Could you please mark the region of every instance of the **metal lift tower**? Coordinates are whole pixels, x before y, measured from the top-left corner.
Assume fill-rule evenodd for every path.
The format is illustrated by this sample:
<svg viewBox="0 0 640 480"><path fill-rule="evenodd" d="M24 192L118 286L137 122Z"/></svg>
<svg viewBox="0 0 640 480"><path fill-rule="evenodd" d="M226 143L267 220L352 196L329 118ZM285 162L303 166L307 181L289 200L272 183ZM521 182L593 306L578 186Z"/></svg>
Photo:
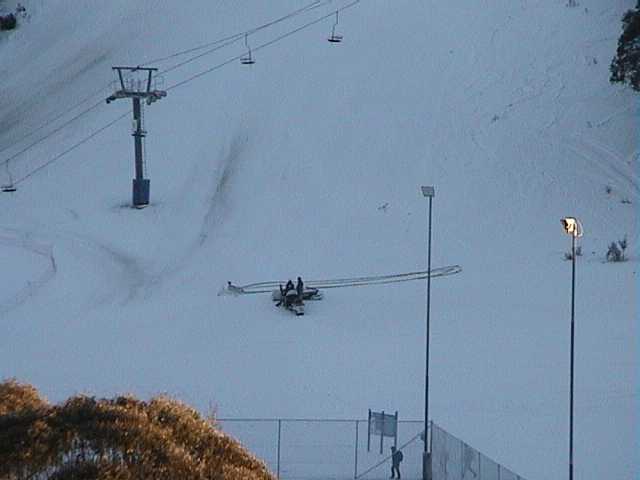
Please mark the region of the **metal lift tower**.
<svg viewBox="0 0 640 480"><path fill-rule="evenodd" d="M141 99L146 99L147 106L166 96L166 91L152 89L152 78L157 68L116 66L111 68L117 72L120 89L106 99L107 104L115 100L123 98L132 98L133 104L133 132L135 151L135 177L133 181L133 208L143 208L149 204L150 192L150 180L144 177L143 140L146 135L143 125L143 119ZM136 72L143 72L147 78L135 79L130 75Z"/></svg>

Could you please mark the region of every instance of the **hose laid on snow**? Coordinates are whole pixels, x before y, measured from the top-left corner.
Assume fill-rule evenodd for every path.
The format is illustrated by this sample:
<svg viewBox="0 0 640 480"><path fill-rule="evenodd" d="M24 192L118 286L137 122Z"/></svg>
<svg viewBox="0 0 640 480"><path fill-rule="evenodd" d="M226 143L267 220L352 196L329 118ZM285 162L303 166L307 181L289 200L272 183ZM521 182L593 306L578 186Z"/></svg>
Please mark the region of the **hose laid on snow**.
<svg viewBox="0 0 640 480"><path fill-rule="evenodd" d="M305 280L305 287L323 289L387 284L425 279L429 276L427 271L419 271L413 272L387 275L369 276L323 280ZM235 295L269 293L278 289L280 285L285 285L287 280L271 281L255 283L237 286L229 282L227 286L220 293ZM431 278L441 277L456 274L462 271L462 268L458 265L449 266L431 269Z"/></svg>

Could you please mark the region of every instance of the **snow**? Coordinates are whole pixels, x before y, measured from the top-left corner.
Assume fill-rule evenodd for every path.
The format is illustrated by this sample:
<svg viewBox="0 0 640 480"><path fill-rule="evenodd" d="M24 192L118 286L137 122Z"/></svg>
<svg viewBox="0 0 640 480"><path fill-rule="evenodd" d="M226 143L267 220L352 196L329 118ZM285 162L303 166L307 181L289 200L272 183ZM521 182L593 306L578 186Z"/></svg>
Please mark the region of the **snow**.
<svg viewBox="0 0 640 480"><path fill-rule="evenodd" d="M636 95L608 82L608 65L615 50L622 12L634 5L631 0L583 0L577 8L543 1L398 2L364 1L340 14L337 32L345 36L341 44L327 43L333 17L261 50L257 46L346 4L337 0L249 37L257 64L247 67L236 61L174 89L145 110L147 163L153 205L143 210L129 209L133 154L129 116L20 183L17 192L0 197L0 265L7 276L0 284L0 376L31 382L55 402L80 391L105 397L129 391L145 397L165 391L205 411L212 402L220 416L365 418L367 409L399 411L402 419L421 419L424 399L424 282L331 290L301 318L273 308L269 296L217 297L228 279L238 284L286 278L337 278L424 270L426 263L426 206L419 185L433 185L433 267L462 264L463 273L432 281L431 417L446 429L529 480L566 475L571 265L562 258L571 245L558 219L573 214L584 222L583 256L578 259L576 297L575 474L581 479L638 477L637 259L639 191ZM136 65L255 27L307 4L299 1L165 2L113 0L88 4L65 0L24 0L29 15L15 31L0 35L2 159L8 158L110 94L111 65ZM130 109L128 101L103 104L10 161L13 178L23 177ZM244 53L243 40L163 75L167 88ZM607 245L628 235L628 263L604 264ZM91 99L58 120L50 120L87 97ZM179 56L153 66L165 69L184 59ZM19 139L43 124L43 129L24 141Z"/></svg>

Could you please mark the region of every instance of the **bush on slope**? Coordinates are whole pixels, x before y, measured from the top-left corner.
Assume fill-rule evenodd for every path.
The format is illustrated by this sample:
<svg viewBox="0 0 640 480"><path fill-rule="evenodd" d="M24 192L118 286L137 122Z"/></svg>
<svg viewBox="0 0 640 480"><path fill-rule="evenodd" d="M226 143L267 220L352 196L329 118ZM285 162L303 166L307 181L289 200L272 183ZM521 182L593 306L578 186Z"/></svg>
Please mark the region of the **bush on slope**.
<svg viewBox="0 0 640 480"><path fill-rule="evenodd" d="M163 396L145 402L126 395L110 399L97 399L86 396L75 396L60 405L51 405L39 396L33 387L10 380L0 384L0 478L17 479L33 478L54 480L89 479L119 480L152 478L161 480L180 478L186 480L225 479L273 480L264 463L249 453L236 441L219 431L212 422L203 419L193 408Z"/></svg>

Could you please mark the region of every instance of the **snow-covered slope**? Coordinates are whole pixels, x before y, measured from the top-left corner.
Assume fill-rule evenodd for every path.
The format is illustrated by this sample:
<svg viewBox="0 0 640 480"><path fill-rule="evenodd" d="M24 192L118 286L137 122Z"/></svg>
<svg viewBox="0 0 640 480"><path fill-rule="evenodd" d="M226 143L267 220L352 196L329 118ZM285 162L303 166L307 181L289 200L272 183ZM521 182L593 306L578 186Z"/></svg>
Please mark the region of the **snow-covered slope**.
<svg viewBox="0 0 640 480"><path fill-rule="evenodd" d="M583 0L576 9L557 2L518 0L431 2L365 0L339 14L340 45L326 43L332 17L262 49L257 47L348 4L333 0L248 37L257 61L251 68L234 61L193 80L188 79L244 52L244 39L163 75L168 97L146 109L148 175L151 179L151 208L129 210L133 154L129 115L21 182L17 193L1 197L0 374L34 383L54 401L81 390L101 396L129 390L144 395L166 391L205 410L212 401L220 415L362 417L368 408L398 410L403 418L421 418L424 399L424 283L332 290L301 319L274 309L267 297L236 298L216 296L228 279L238 283L302 276L309 279L421 270L426 266L426 205L418 186L435 184L433 266L462 264L464 273L432 282L431 400L433 420L529 479L558 478L566 471L571 265L562 259L570 244L558 221L563 215L578 215L586 230L578 263L576 307L576 476L583 479L637 477L637 366L638 144L634 128L638 108L634 94L608 83L608 65L615 48L622 13L634 3L629 0ZM111 65L142 64L252 28L310 4L294 0L192 2L24 0L29 15L15 32L1 33L0 147L14 177L22 179L129 110L128 101L96 105L110 93ZM629 263L602 263L608 244L627 235ZM187 54L152 63L163 71L187 59ZM97 107L62 129L62 125L93 105Z"/></svg>

